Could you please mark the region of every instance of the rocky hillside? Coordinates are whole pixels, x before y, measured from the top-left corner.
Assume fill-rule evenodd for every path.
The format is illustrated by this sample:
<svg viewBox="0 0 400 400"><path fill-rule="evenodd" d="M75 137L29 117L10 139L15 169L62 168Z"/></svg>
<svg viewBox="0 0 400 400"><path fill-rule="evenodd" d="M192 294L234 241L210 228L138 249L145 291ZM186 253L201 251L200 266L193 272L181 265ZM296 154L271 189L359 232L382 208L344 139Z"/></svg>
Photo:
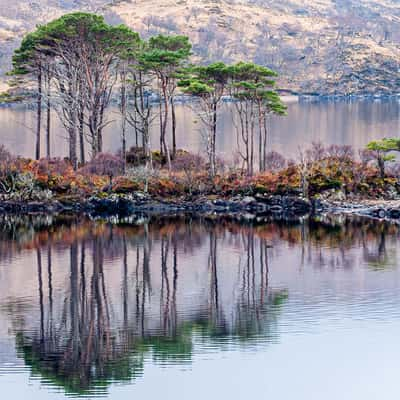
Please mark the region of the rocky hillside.
<svg viewBox="0 0 400 400"><path fill-rule="evenodd" d="M12 50L18 43L24 33L38 23L43 23L68 11L80 9L96 11L105 15L109 22L116 23L123 22L140 32L145 37L158 33L180 33L188 35L194 44L194 53L200 62L222 59L227 62L244 59L249 59L271 67L280 73L280 87L302 93L346 94L353 93L400 93L400 9L398 0L174 0L108 0L73 1L39 0L33 1L19 0L18 5L11 9L8 0L0 0L0 47L3 73L8 66Z"/></svg>

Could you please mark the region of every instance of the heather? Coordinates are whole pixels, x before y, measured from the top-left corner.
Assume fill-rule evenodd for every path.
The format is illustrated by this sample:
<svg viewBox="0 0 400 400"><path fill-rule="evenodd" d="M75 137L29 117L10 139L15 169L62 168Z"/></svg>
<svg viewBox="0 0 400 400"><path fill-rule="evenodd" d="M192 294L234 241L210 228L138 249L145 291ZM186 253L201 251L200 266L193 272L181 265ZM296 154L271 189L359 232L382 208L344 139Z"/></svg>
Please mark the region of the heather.
<svg viewBox="0 0 400 400"><path fill-rule="evenodd" d="M120 156L101 152L92 160L75 170L67 159L54 158L37 160L15 157L2 147L0 151L0 191L2 200L46 200L68 198L80 200L93 196L102 197L112 194L128 194L140 192L156 199L178 199L187 200L206 196L210 198L257 195L294 195L309 198L323 198L340 200L362 198L395 198L400 194L398 181L400 169L396 161L387 166L383 177L376 159L364 152L357 156L349 146L325 146L315 142L310 148L300 153L298 160L287 160L277 152L268 153L266 171L248 175L247 170L239 168L219 160L216 176L210 176L206 160L199 155L182 150L178 150L169 167L161 161L152 168L146 168L144 160L129 164L125 170Z"/></svg>

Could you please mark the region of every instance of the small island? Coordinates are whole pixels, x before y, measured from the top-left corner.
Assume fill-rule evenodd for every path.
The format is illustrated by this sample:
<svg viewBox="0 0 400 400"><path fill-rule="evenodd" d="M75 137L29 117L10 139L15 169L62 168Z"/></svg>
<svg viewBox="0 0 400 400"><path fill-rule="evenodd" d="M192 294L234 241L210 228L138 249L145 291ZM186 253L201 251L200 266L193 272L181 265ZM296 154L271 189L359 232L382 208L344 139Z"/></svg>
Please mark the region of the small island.
<svg viewBox="0 0 400 400"><path fill-rule="evenodd" d="M349 146L314 143L308 148L300 148L296 159L290 159L268 147L270 115L286 116L287 109L276 83L277 73L264 66L245 61L228 64L219 61L207 64L199 63L188 37L180 35L157 35L145 40L125 25L108 25L102 16L76 11L61 17L27 34L14 54L12 72L13 92L5 97L13 100L27 98L36 105L36 143L32 159L14 156L3 145L0 150L0 211L5 212L74 212L106 216L139 213L198 213L210 215L229 215L250 219L263 215L299 217L312 213L340 212L361 214L381 218L400 218L399 166L394 155L400 150L400 139L390 138L372 142L358 154ZM183 101L197 114L205 151L198 153L177 147L177 122L175 106ZM220 158L216 149L220 109L226 101L231 103L233 125L232 140L237 143L237 151L228 161ZM111 122L110 105L116 105L121 121L121 132L114 132L113 140L120 142L120 149L116 155L103 150L104 129ZM52 129L52 111L56 112L65 130L68 152L63 159L51 155ZM159 144L151 143L149 129L154 126L159 127ZM133 134L135 146L127 147L127 136Z"/></svg>

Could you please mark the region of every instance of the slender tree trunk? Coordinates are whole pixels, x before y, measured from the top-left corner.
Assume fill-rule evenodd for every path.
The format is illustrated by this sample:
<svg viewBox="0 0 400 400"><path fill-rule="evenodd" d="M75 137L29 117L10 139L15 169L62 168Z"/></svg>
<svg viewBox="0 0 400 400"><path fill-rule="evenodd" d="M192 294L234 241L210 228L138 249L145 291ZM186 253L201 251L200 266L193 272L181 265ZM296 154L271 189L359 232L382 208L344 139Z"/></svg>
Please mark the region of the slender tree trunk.
<svg viewBox="0 0 400 400"><path fill-rule="evenodd" d="M69 155L70 161L75 171L77 168L77 161L76 142L77 142L76 137L76 127L72 125L69 129Z"/></svg>
<svg viewBox="0 0 400 400"><path fill-rule="evenodd" d="M380 176L383 180L385 177L385 162L383 156L379 156L377 162L378 160L378 167L380 172Z"/></svg>
<svg viewBox="0 0 400 400"><path fill-rule="evenodd" d="M76 111L72 105L73 108L70 111L70 124L68 129L69 137L69 155L70 161L75 171L77 168L77 153L76 149L77 143L77 137L76 126L77 118Z"/></svg>
<svg viewBox="0 0 400 400"><path fill-rule="evenodd" d="M245 136L246 154L246 167L248 177L250 174L250 158L249 139L249 121L248 116L249 118L248 111L248 106L246 102L245 105Z"/></svg>
<svg viewBox="0 0 400 400"><path fill-rule="evenodd" d="M211 148L211 166L210 164L211 169L211 173L212 177L214 177L216 173L216 141L217 121L217 103L215 100L212 107L212 127Z"/></svg>
<svg viewBox="0 0 400 400"><path fill-rule="evenodd" d="M266 168L267 148L268 131L267 126L267 116L265 115L263 119L264 138L263 139L263 169L265 172Z"/></svg>
<svg viewBox="0 0 400 400"><path fill-rule="evenodd" d="M250 114L250 176L253 176L254 172L254 128L253 109L253 105L250 105L251 109Z"/></svg>
<svg viewBox="0 0 400 400"><path fill-rule="evenodd" d="M47 158L50 158L51 154L51 142L50 144L51 136L51 98L50 100L51 92L51 82L50 69L48 66L47 71L47 114L46 135L46 154Z"/></svg>
<svg viewBox="0 0 400 400"><path fill-rule="evenodd" d="M82 79L80 79L79 86L79 117L78 115L79 123L79 141L80 157L80 161L81 165L85 165L85 152L84 131L84 111L83 90L83 83Z"/></svg>
<svg viewBox="0 0 400 400"><path fill-rule="evenodd" d="M161 132L163 148L163 152L166 156L169 170L171 170L171 159L169 149L166 142L166 132L168 120L169 112L169 103L167 91L167 83L162 83L162 89L164 101L164 113L162 127Z"/></svg>
<svg viewBox="0 0 400 400"><path fill-rule="evenodd" d="M175 158L176 154L176 116L175 107L174 98L172 95L171 100L171 105L172 125L172 146L173 148L172 153L172 157Z"/></svg>
<svg viewBox="0 0 400 400"><path fill-rule="evenodd" d="M137 90L135 87L134 94L134 124L133 122L134 127L135 139L135 145L137 149L139 146L139 134L138 136L139 131L136 119L138 115L137 109L138 111L139 105L137 94ZM142 146L144 149L144 138L142 135Z"/></svg>
<svg viewBox="0 0 400 400"><path fill-rule="evenodd" d="M40 159L41 149L41 124L42 102L42 69L40 65L39 68L37 79L37 86L38 91L37 98L37 116L36 137L35 157L37 161L38 160Z"/></svg>
<svg viewBox="0 0 400 400"><path fill-rule="evenodd" d="M83 109L83 105L82 103L80 107L79 118L79 139L80 157L80 161L81 165L85 165L85 152L84 133L84 118Z"/></svg>
<svg viewBox="0 0 400 400"><path fill-rule="evenodd" d="M126 73L124 69L121 74L121 104L122 126L121 138L122 144L122 152L121 156L123 161L123 172L125 172L126 168L126 128L127 112L126 85Z"/></svg>
<svg viewBox="0 0 400 400"><path fill-rule="evenodd" d="M163 136L163 133L162 135L163 129L163 121L162 106L161 97L159 100L159 113L160 131L160 151L161 155L164 155Z"/></svg>
<svg viewBox="0 0 400 400"><path fill-rule="evenodd" d="M97 153L102 153L103 151L103 127L102 129L101 127L97 129ZM103 123L104 113L104 108L102 105L102 109L100 113L100 125L104 124Z"/></svg>
<svg viewBox="0 0 400 400"><path fill-rule="evenodd" d="M78 91L78 87L75 75L74 77L72 74L69 78L68 103L69 109L67 110L69 119L68 124L69 155L70 162L74 170L78 169L77 168L77 153L76 149L77 143L77 110L76 95Z"/></svg>
<svg viewBox="0 0 400 400"><path fill-rule="evenodd" d="M259 166L259 170L260 172L264 171L263 164L264 164L263 153L262 151L263 147L263 142L262 125L262 121L261 108L259 104L258 109L258 146Z"/></svg>

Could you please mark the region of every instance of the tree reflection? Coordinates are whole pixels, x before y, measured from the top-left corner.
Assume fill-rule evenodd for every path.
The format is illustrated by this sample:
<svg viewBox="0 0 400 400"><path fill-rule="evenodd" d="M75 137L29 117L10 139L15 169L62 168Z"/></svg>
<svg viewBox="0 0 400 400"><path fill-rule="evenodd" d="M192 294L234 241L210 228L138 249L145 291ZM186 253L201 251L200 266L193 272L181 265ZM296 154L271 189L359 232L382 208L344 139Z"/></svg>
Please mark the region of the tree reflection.
<svg viewBox="0 0 400 400"><path fill-rule="evenodd" d="M101 386L107 381L129 379L142 370L142 360L131 356L129 351L130 343L130 336L125 337L125 350L120 345L117 333L111 326L110 304L107 294L104 273L103 243L102 239L97 237L92 240L92 264L90 269L85 264L85 241L81 245L80 267L78 260L78 241L73 242L69 247L70 265L69 285L59 313L52 317L52 298L49 299L48 309L45 309L43 298L43 289L41 253L37 250L39 299L40 303L40 323L39 336L35 331L17 332L17 345L27 364L31 366L33 373L38 374L58 385L62 385L66 390L75 393L84 393L93 386ZM49 330L44 331L44 318L47 313ZM91 277L86 285L86 276L88 272ZM52 260L49 258L49 269Z"/></svg>
<svg viewBox="0 0 400 400"><path fill-rule="evenodd" d="M288 296L288 291L270 287L270 264L278 243L284 242L290 247L299 246L301 257L300 263L322 268L326 265L340 265L349 269L353 261L348 251L356 243L360 244L365 262L386 265L388 240L397 240L398 228L392 225L355 219L351 222L331 219L305 221L290 225L283 221L254 224L239 224L231 220L155 219L139 224L121 222L116 224L67 218L51 228L42 222L25 226L22 221L9 237L5 229L1 234L0 249L10 242L12 250L28 249L36 261L38 318L34 321L22 310L15 328L17 350L35 375L74 394L86 394L105 390L110 382L131 380L143 373L145 362L151 360L162 363L190 363L198 345L221 350L230 345L268 343L276 338L280 310ZM22 240L18 235L18 228L31 233ZM68 266L61 263L66 257Z"/></svg>

